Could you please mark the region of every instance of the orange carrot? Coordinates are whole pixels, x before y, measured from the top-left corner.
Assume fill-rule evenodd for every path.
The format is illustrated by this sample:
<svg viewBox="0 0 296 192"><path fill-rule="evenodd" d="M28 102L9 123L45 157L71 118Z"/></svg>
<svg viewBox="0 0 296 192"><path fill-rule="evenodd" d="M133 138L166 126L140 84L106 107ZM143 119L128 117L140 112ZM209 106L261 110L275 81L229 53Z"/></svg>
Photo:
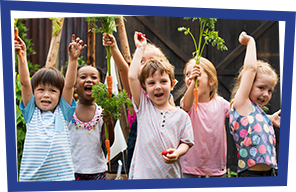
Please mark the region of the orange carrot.
<svg viewBox="0 0 296 192"><path fill-rule="evenodd" d="M106 78L108 91L109 95L109 99L110 98L112 97L112 93L113 81L112 76L107 76Z"/></svg>
<svg viewBox="0 0 296 192"><path fill-rule="evenodd" d="M111 170L111 166L110 155L110 140L106 139L105 142L105 146L107 151L108 159L109 166L109 170Z"/></svg>
<svg viewBox="0 0 296 192"><path fill-rule="evenodd" d="M18 28L15 27L14 30L14 39L17 40L18 38ZM21 54L21 50L19 48L18 53L20 57L22 61L22 59L23 59Z"/></svg>
<svg viewBox="0 0 296 192"><path fill-rule="evenodd" d="M194 97L195 109L196 114L197 112L198 98L198 88L194 88L193 92L194 90Z"/></svg>

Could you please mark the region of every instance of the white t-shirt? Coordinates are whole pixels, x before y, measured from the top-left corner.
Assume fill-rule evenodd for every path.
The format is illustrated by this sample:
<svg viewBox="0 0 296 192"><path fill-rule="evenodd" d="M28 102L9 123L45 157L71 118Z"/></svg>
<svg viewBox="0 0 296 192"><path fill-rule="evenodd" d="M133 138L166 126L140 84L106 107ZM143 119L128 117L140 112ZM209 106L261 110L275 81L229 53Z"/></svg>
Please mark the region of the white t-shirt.
<svg viewBox="0 0 296 192"><path fill-rule="evenodd" d="M156 108L152 103L150 99L146 97L143 91L141 93L141 98L139 108L134 105L137 116L138 125L137 130L137 140L134 151L129 174L129 179L146 179L169 178L182 178L182 169L180 159L171 164L167 164L162 160L162 156L160 154L164 149L173 148L177 149L181 142L193 146L193 134L191 122L189 116L186 112L179 108L172 112L162 111Z"/></svg>
<svg viewBox="0 0 296 192"><path fill-rule="evenodd" d="M102 113L102 108L96 104L96 110L95 114L93 118L90 122L82 122L77 118L75 112L72 119L72 120L69 124L69 129L71 141L71 148L72 156L74 167L74 172L82 174L89 174L102 173L107 170L107 164L101 145L102 144L101 137L101 133L103 124Z"/></svg>

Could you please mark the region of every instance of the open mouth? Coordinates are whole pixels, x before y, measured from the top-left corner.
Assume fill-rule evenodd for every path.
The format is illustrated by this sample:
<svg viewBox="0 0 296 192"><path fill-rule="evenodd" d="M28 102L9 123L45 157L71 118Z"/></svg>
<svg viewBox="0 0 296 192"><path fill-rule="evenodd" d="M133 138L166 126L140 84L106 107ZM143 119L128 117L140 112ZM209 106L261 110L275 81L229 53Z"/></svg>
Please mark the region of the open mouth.
<svg viewBox="0 0 296 192"><path fill-rule="evenodd" d="M44 105L50 105L51 103L51 101L43 100L40 102Z"/></svg>
<svg viewBox="0 0 296 192"><path fill-rule="evenodd" d="M92 86L85 86L85 92L87 95L91 95L92 93Z"/></svg>
<svg viewBox="0 0 296 192"><path fill-rule="evenodd" d="M165 94L161 93L157 93L153 95L156 97L161 97Z"/></svg>

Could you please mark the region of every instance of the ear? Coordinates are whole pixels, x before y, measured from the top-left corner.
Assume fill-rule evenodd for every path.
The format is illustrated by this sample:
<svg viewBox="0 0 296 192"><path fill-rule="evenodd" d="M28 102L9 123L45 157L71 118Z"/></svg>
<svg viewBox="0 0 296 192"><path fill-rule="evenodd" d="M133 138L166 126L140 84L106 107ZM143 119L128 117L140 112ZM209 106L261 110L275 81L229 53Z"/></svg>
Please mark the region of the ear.
<svg viewBox="0 0 296 192"><path fill-rule="evenodd" d="M215 82L213 79L209 79L209 85L212 86L216 83Z"/></svg>

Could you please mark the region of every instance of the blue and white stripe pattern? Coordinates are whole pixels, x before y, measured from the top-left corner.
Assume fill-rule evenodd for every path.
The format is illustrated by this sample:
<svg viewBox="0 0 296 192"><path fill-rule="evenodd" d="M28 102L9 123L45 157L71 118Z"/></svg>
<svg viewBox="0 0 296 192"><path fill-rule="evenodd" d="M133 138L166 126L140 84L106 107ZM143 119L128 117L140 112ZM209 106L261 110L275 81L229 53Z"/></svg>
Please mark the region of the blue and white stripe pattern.
<svg viewBox="0 0 296 192"><path fill-rule="evenodd" d="M22 102L20 106L26 122L27 130L22 160L21 164L19 181L61 181L74 180L74 170L71 156L70 139L67 125L73 114L71 111L75 112L76 104L74 101L70 107L62 97L53 114L51 111L41 111L35 104L33 95L26 108L24 108ZM34 109L34 113L30 113L30 109ZM65 117L64 114L67 116L72 114L70 117Z"/></svg>

